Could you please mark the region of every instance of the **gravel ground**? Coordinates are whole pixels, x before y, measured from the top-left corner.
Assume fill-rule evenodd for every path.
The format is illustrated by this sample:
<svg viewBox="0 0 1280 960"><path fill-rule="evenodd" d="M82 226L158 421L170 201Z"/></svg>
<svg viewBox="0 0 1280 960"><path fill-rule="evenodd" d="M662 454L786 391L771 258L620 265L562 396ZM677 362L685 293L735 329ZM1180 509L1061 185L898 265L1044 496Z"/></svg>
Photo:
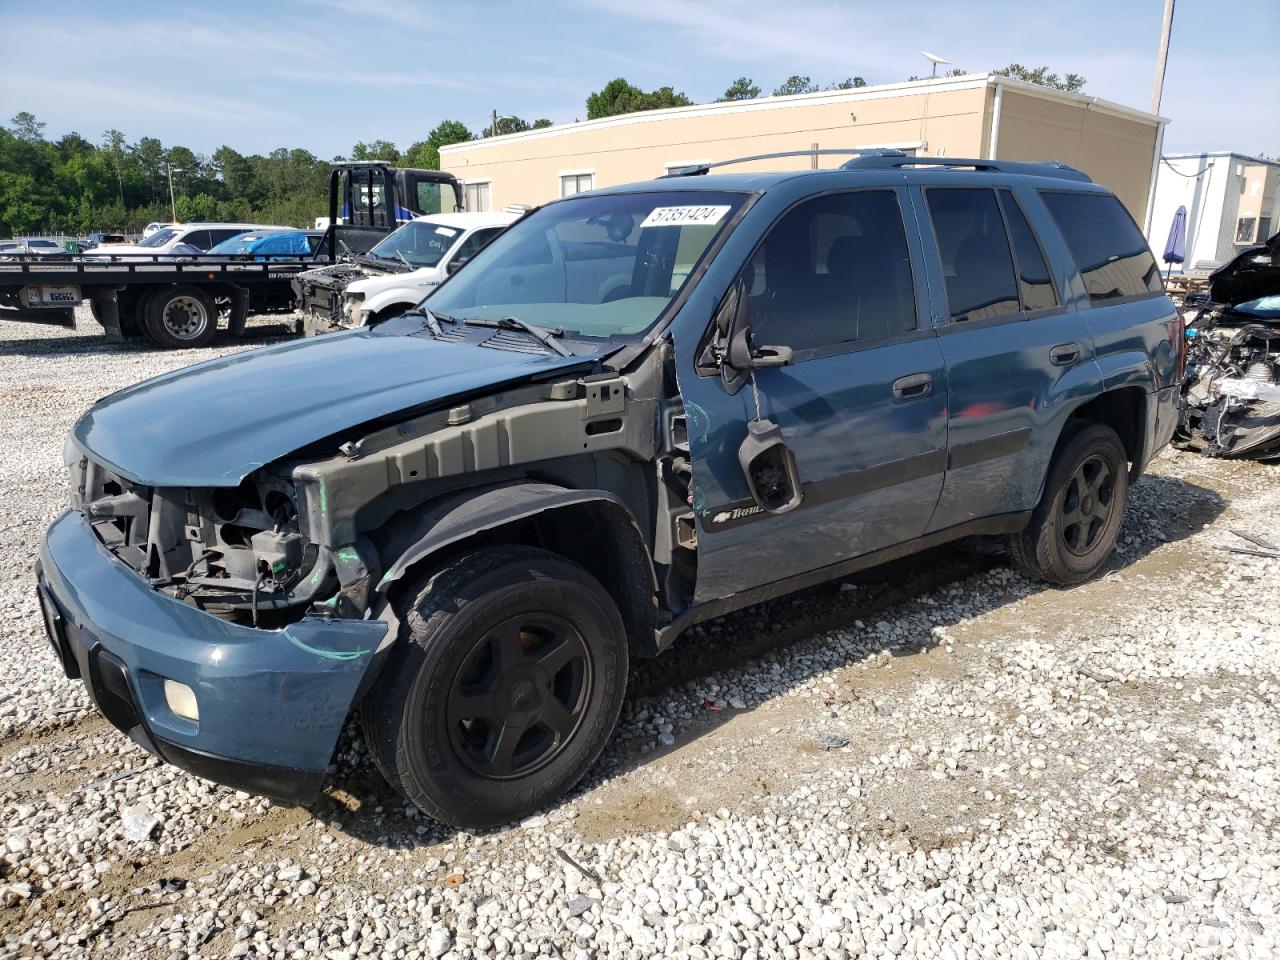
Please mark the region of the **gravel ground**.
<svg viewBox="0 0 1280 960"><path fill-rule="evenodd" d="M1167 451L1134 491L1122 546L1105 577L1074 590L1049 590L1016 576L996 558L948 549L719 620L688 634L660 661L637 664L620 731L588 781L562 804L517 826L481 834L447 830L407 809L380 781L349 730L325 795L310 809L281 808L160 765L90 711L84 690L60 676L42 635L29 571L38 537L65 501L60 442L76 415L97 397L137 379L244 345L175 354L105 343L88 320L74 332L14 325L0 330L0 485L0 835L0 956L175 958L702 957L1271 957L1280 954L1280 846L1275 809L1280 753L1280 561L1237 553L1240 529L1280 543L1280 472L1273 466L1216 462ZM284 334L282 327L255 321L249 330L256 343Z"/></svg>

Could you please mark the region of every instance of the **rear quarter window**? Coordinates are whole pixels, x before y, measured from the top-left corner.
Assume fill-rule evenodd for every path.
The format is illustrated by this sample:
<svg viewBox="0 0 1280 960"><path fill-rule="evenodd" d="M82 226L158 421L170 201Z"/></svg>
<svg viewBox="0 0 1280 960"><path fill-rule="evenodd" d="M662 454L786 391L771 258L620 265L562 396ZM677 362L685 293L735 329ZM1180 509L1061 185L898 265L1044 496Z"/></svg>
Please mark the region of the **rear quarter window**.
<svg viewBox="0 0 1280 960"><path fill-rule="evenodd" d="M1063 235L1083 281L1091 302L1097 303L1164 292L1158 266L1143 236L1130 215L1117 198L1108 195L1058 192L1043 192L1042 198Z"/></svg>

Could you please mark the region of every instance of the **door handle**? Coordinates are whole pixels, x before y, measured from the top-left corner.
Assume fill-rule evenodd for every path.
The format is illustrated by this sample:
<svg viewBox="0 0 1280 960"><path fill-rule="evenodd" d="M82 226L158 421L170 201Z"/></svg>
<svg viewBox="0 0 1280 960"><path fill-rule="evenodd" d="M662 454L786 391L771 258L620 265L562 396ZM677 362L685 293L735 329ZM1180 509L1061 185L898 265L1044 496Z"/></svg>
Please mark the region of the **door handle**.
<svg viewBox="0 0 1280 960"><path fill-rule="evenodd" d="M900 378L892 383L892 389L894 396L899 399L907 400L927 396L932 392L933 382L932 376L927 373L917 373Z"/></svg>
<svg viewBox="0 0 1280 960"><path fill-rule="evenodd" d="M1082 353L1078 343L1067 343L1054 346L1050 351L1050 360L1054 365L1067 366L1077 361Z"/></svg>

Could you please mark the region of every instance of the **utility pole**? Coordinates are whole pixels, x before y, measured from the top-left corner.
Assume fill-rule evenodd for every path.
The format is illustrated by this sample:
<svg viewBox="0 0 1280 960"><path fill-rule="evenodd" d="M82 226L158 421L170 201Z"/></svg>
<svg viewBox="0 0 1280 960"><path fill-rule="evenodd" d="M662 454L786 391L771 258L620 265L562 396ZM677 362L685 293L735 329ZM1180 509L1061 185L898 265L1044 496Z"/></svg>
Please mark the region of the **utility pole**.
<svg viewBox="0 0 1280 960"><path fill-rule="evenodd" d="M497 135L497 114L495 108L492 113L492 122L490 136L495 138Z"/></svg>
<svg viewBox="0 0 1280 960"><path fill-rule="evenodd" d="M1174 13L1175 0L1165 0L1161 37L1156 67L1151 109L1152 114L1160 114L1162 91L1166 71L1167 59Z"/></svg>
<svg viewBox="0 0 1280 960"><path fill-rule="evenodd" d="M173 222L177 224L178 220L176 213L176 200L174 190L173 177L174 169L167 161L166 163L171 200L171 213L173 218ZM181 168L176 172L183 172Z"/></svg>

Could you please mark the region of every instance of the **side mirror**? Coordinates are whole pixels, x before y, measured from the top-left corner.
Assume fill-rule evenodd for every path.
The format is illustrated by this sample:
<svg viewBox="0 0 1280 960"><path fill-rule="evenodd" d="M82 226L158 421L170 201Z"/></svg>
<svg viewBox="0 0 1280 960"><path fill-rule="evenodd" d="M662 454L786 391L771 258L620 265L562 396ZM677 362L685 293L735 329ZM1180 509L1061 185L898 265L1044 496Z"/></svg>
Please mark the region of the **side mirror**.
<svg viewBox="0 0 1280 960"><path fill-rule="evenodd" d="M729 392L734 394L742 386L750 372L756 368L785 366L792 361L793 354L791 348L779 345L767 346L756 346L753 341L750 323L748 287L740 277L725 299L714 320L721 345L717 355L722 381Z"/></svg>
<svg viewBox="0 0 1280 960"><path fill-rule="evenodd" d="M738 451L739 464L755 502L764 511L776 514L785 513L800 505L803 499L803 489L794 455L783 439L780 428L772 420L752 420L747 426L748 431Z"/></svg>
<svg viewBox="0 0 1280 960"><path fill-rule="evenodd" d="M727 358L730 365L739 370L746 370L758 368L784 366L792 362L793 352L790 347L779 345L755 347L752 343L750 327L743 327L736 330L729 343Z"/></svg>
<svg viewBox="0 0 1280 960"><path fill-rule="evenodd" d="M451 276L469 261L469 258L455 258L446 265L446 273Z"/></svg>

